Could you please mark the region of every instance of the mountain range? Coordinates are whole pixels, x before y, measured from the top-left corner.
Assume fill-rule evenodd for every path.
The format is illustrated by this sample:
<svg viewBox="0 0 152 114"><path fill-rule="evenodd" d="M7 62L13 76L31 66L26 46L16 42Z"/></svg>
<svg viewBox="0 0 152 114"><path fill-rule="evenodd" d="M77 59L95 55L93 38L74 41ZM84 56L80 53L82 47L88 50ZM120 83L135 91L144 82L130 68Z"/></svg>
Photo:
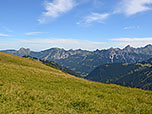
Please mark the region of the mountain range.
<svg viewBox="0 0 152 114"><path fill-rule="evenodd" d="M84 77L86 76L97 67L101 65L115 63L135 63L147 60L151 58L152 58L152 45L148 45L144 47L138 48L134 48L129 45L122 49L118 48L113 48L101 50L92 51L82 50L81 49L75 50L69 49L71 50L66 50L58 48L53 48L46 50L38 52L31 51L30 49L20 48L22 49L16 50L4 50L0 51L3 52L16 55L19 56L29 56L38 58L42 60L47 60L52 61L62 66L72 70L78 74L80 76Z"/></svg>

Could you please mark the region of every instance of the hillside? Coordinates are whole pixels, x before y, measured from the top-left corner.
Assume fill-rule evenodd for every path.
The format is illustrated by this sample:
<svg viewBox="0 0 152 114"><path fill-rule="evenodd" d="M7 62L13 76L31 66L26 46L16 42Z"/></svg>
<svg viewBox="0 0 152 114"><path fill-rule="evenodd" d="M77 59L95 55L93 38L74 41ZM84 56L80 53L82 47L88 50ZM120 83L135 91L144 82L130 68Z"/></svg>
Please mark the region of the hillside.
<svg viewBox="0 0 152 114"><path fill-rule="evenodd" d="M131 114L129 113L138 114L140 113L145 114L152 114L152 91L146 91L138 89L133 89L116 85L110 84L105 84L93 82L71 76L61 71L45 65L38 61L31 59L27 58L23 58L7 54L1 53L0 54L0 113L2 114L13 113L17 114L26 113L31 114L33 113L38 114L42 113L49 114L63 114L67 113L74 114L110 114L108 113L117 114Z"/></svg>
<svg viewBox="0 0 152 114"><path fill-rule="evenodd" d="M117 63L135 63L147 60L151 58L152 56L152 45L147 45L147 46L139 48L134 48L130 46L127 46L123 49L116 48L112 48L104 50L89 51L85 50L77 49L79 50L66 50L58 48L53 48L46 50L38 52L29 51L31 50L22 48L18 50L4 50L1 52L3 52L16 55L19 56L25 56L29 55L29 56L38 58L42 60L47 60L52 61L62 66L72 70L76 72L78 74L84 77L86 76L93 70L97 67L104 64Z"/></svg>
<svg viewBox="0 0 152 114"><path fill-rule="evenodd" d="M89 80L96 81L106 83L111 83L123 85L131 87L144 89L151 90L152 90L152 59L149 59L149 60L137 63L132 64L124 63L118 63L108 64L102 65L98 67L89 74L89 75L85 78Z"/></svg>
<svg viewBox="0 0 152 114"><path fill-rule="evenodd" d="M51 61L38 59L39 58L35 58L28 56L24 56L22 57L27 58L34 59L40 61L46 65L60 70L64 72L72 75L77 77L81 77L73 71L69 69L59 65L58 64Z"/></svg>

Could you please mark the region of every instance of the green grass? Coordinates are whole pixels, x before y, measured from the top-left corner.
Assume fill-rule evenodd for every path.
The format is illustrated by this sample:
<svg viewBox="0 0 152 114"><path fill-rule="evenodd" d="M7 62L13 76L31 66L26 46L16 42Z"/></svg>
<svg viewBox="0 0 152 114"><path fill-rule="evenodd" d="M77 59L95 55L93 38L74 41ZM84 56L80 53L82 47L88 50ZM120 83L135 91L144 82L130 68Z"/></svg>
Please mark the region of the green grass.
<svg viewBox="0 0 152 114"><path fill-rule="evenodd" d="M105 84L93 82L78 78L64 73L58 70L45 65L40 62L35 60L27 59L11 55L2 53L0 53L0 114L60 114L152 114L152 91L146 91L138 89L133 89L116 85L110 84Z"/></svg>

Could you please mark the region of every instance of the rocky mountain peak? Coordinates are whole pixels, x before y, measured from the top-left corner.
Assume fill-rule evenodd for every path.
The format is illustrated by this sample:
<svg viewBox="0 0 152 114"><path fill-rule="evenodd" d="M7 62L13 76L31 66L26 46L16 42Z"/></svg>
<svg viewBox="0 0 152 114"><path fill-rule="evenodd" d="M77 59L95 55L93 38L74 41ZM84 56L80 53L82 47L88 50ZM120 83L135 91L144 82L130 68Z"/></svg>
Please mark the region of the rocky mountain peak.
<svg viewBox="0 0 152 114"><path fill-rule="evenodd" d="M27 55L25 56L30 55L30 51L31 52L29 48L25 49L26 48L20 48L18 51L18 53L22 56L23 56Z"/></svg>
<svg viewBox="0 0 152 114"><path fill-rule="evenodd" d="M129 45L127 45L123 50L128 52L133 51L134 48Z"/></svg>
<svg viewBox="0 0 152 114"><path fill-rule="evenodd" d="M151 48L152 50L152 45L150 44L148 45L147 45L143 48Z"/></svg>
<svg viewBox="0 0 152 114"><path fill-rule="evenodd" d="M123 49L128 49L133 48L129 45L128 45Z"/></svg>
<svg viewBox="0 0 152 114"><path fill-rule="evenodd" d="M25 49L27 48L20 48L19 51L30 51L30 49L29 48Z"/></svg>

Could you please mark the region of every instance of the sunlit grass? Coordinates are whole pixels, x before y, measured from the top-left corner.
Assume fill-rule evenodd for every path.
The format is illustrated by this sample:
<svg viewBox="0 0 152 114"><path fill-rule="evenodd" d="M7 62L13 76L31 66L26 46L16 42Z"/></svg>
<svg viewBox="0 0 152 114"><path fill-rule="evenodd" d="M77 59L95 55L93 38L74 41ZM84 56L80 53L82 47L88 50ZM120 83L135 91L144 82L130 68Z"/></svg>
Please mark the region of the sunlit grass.
<svg viewBox="0 0 152 114"><path fill-rule="evenodd" d="M45 65L38 61L14 56L8 54L0 53L0 114L5 114L9 113L16 114L23 114L21 113L30 114L63 114L119 114L152 114L152 91L145 91L138 89L133 89L119 86L111 84L105 84L97 83L77 78Z"/></svg>

